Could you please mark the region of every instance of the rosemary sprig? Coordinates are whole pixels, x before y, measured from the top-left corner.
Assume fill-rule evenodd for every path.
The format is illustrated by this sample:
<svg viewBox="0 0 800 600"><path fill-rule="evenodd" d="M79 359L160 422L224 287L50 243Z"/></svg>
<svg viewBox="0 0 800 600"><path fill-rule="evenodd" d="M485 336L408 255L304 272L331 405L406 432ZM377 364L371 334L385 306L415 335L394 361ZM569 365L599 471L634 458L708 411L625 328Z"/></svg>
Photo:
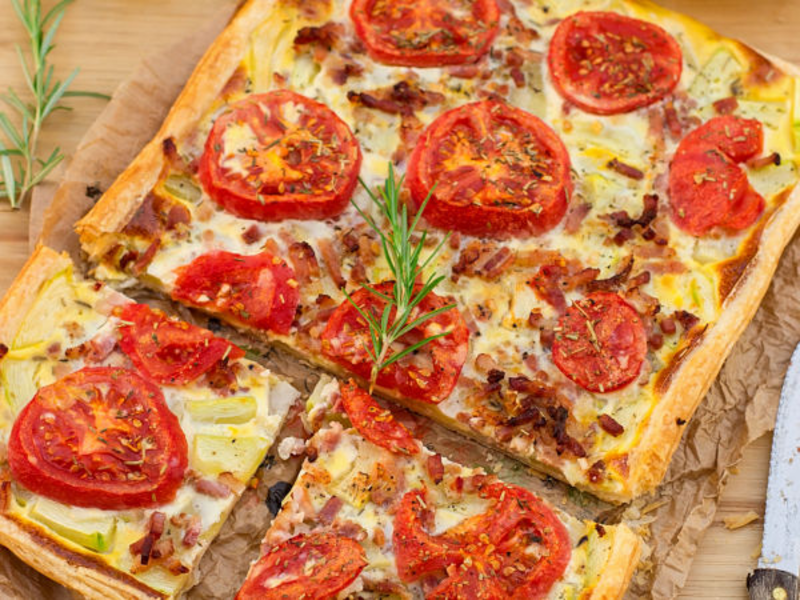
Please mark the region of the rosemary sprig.
<svg viewBox="0 0 800 600"><path fill-rule="evenodd" d="M453 308L453 303L419 315L418 307L422 301L445 277L432 271L422 284L418 283L425 270L439 253L449 237L448 233L420 264L421 255L427 236L427 230L421 233L415 245L412 238L433 190L429 192L414 218L409 222L407 206L399 200L404 178L396 179L393 167L390 162L388 176L383 186L379 186L377 195L360 179L361 184L388 223L388 233L384 231L371 216L364 211L353 201L354 206L380 239L384 257L394 278L393 293L388 295L364 283L362 287L385 303L380 318L370 312L359 307L350 294L343 290L348 300L356 309L369 326L372 347L366 349L373 363L370 379L370 393L374 387L380 371L432 341L451 333L446 331L427 337L397 352L391 353L393 343L423 323Z"/></svg>
<svg viewBox="0 0 800 600"><path fill-rule="evenodd" d="M10 117L4 112L0 112L0 128L6 139L0 139L0 198L7 198L13 209L19 208L34 187L44 180L65 157L57 146L48 157L43 159L37 156L39 135L46 119L56 110L72 110L60 103L63 98L80 96L108 99L107 95L82 91L69 91L68 88L79 72L77 68L62 82L54 79L54 66L48 63L48 56L54 47L53 40L64 16L67 7L74 0L61 0L48 11L43 13L40 0L11 0L12 5L30 40L30 59L26 59L22 49L17 44L16 49L31 98L31 102L26 102L11 88L4 94L0 94L0 99L18 114L19 126L15 126Z"/></svg>

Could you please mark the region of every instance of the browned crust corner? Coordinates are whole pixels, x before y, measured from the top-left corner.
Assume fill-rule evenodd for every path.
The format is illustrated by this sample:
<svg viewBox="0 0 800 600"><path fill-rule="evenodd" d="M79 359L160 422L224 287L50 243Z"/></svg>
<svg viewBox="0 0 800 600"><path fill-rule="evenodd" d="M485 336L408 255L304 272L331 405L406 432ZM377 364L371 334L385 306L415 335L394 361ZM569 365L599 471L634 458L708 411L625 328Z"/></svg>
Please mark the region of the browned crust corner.
<svg viewBox="0 0 800 600"><path fill-rule="evenodd" d="M126 600L165 599L169 597L149 587L127 574L114 569L96 558L67 548L56 539L48 535L44 529L6 512L10 483L4 482L0 494L0 501L4 509L0 512L0 543L7 548L20 559L37 571L85 596L88 600Z"/></svg>
<svg viewBox="0 0 800 600"><path fill-rule="evenodd" d="M614 527L614 536L608 559L602 569L601 576L587 600L620 600L627 589L637 567L641 551L641 539L628 527L622 523Z"/></svg>
<svg viewBox="0 0 800 600"><path fill-rule="evenodd" d="M41 287L56 274L71 266L72 262L66 253L60 254L49 248L39 244L16 277L0 302L0 343L10 345L27 313L27 309Z"/></svg>

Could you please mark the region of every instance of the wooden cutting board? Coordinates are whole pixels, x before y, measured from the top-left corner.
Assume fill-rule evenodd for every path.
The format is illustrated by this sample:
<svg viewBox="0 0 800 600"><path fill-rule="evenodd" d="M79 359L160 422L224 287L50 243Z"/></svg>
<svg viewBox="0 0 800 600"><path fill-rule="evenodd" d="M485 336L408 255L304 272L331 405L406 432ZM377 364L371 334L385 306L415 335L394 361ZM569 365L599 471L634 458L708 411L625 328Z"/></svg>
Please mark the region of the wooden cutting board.
<svg viewBox="0 0 800 600"><path fill-rule="evenodd" d="M69 8L58 37L53 59L57 67L56 75L62 78L78 66L82 69L72 88L110 93L145 55L166 47L205 23L224 0L81 0ZM753 566L760 547L761 525L758 521L735 531L726 529L723 519L750 511L763 515L770 440L768 436L759 440L748 449L736 475L731 477L714 523L699 546L692 571L680 599L747 599L743 578ZM693 16L729 36L738 38L755 47L800 65L800 0L664 0L660 4ZM103 101L73 98L69 103L75 111L54 113L41 138L41 154L48 154L57 145L69 154L103 107ZM0 204L0 295L4 293L28 255L28 207L14 212ZM24 85L13 44L27 45L27 41L8 0L0 3L0 88L11 86L20 91Z"/></svg>

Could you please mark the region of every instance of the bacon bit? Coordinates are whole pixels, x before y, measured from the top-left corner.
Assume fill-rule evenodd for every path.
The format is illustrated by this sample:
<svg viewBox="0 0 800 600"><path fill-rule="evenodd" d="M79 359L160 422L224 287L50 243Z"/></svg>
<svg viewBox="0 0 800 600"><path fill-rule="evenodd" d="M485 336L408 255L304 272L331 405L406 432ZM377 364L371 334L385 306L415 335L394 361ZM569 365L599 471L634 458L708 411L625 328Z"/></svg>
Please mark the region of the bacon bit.
<svg viewBox="0 0 800 600"><path fill-rule="evenodd" d="M533 249L517 252L515 259L515 266L526 268L535 267L545 264L558 264L564 261L564 259L559 252L550 250Z"/></svg>
<svg viewBox="0 0 800 600"><path fill-rule="evenodd" d="M596 291L600 290L607 291L614 291L620 288L628 279L633 267L634 259L632 255L628 255L622 262L620 269L612 276L606 279L596 280L588 284L589 291Z"/></svg>
<svg viewBox="0 0 800 600"><path fill-rule="evenodd" d="M606 467L604 460L599 460L593 463L587 472L587 476L590 482L594 483L598 483L603 480Z"/></svg>
<svg viewBox="0 0 800 600"><path fill-rule="evenodd" d="M659 300L652 296L641 291L637 286L625 292L625 298L637 311L640 315L647 316L654 316L660 311L661 307Z"/></svg>
<svg viewBox="0 0 800 600"><path fill-rule="evenodd" d="M301 284L307 283L320 275L319 266L313 249L309 243L304 242L295 242L289 245L288 252L289 259L292 264L296 277Z"/></svg>
<svg viewBox="0 0 800 600"><path fill-rule="evenodd" d="M227 498L231 493L231 489L227 486L219 482L207 479L201 479L194 482L194 488L200 493L216 498Z"/></svg>
<svg viewBox="0 0 800 600"><path fill-rule="evenodd" d="M0 343L0 360L5 357L8 353L9 351L9 347L4 344Z"/></svg>
<svg viewBox="0 0 800 600"><path fill-rule="evenodd" d="M746 163L748 168L755 169L760 169L769 166L781 166L781 155L777 152L773 152L772 154L762 157L753 158Z"/></svg>
<svg viewBox="0 0 800 600"><path fill-rule="evenodd" d="M244 242L249 245L254 244L258 242L262 239L263 233L260 226L254 223L243 232L241 236Z"/></svg>
<svg viewBox="0 0 800 600"><path fill-rule="evenodd" d="M661 320L660 324L660 328L662 332L666 335L673 335L677 330L676 324L674 319L670 317L666 317Z"/></svg>
<svg viewBox="0 0 800 600"><path fill-rule="evenodd" d="M653 261L645 263L646 268L654 273L661 274L680 274L686 272L688 269L686 265L682 262L677 260L661 260L657 261Z"/></svg>
<svg viewBox="0 0 800 600"><path fill-rule="evenodd" d="M540 331L540 343L545 350L550 350L554 341L555 337L555 331L551 328L541 328Z"/></svg>
<svg viewBox="0 0 800 600"><path fill-rule="evenodd" d="M596 523L595 526L596 531L599 537L601 537L601 538L605 536L606 532L605 528L600 523Z"/></svg>
<svg viewBox="0 0 800 600"><path fill-rule="evenodd" d="M643 197L644 206L641 215L636 219L631 218L626 211L618 211L604 216L604 218L610 221L619 227L629 229L636 225L638 225L644 228L650 225L657 216L658 212L658 196L655 194L645 194Z"/></svg>
<svg viewBox="0 0 800 600"><path fill-rule="evenodd" d="M376 526L373 531L373 541L378 548L382 548L386 543L386 539L385 534L382 528Z"/></svg>
<svg viewBox="0 0 800 600"><path fill-rule="evenodd" d="M150 555L151 558L155 560L162 559L166 559L170 557L174 554L174 544L171 538L158 540L153 546Z"/></svg>
<svg viewBox="0 0 800 600"><path fill-rule="evenodd" d="M242 66L238 66L225 85L221 93L222 97L227 97L241 93L246 93L250 83L246 70Z"/></svg>
<svg viewBox="0 0 800 600"><path fill-rule="evenodd" d="M330 525L334 520L343 505L343 501L337 496L331 496L319 512L316 518L324 525Z"/></svg>
<svg viewBox="0 0 800 600"><path fill-rule="evenodd" d="M448 245L451 249L456 250L460 248L461 242L461 233L456 231L451 234L448 240Z"/></svg>
<svg viewBox="0 0 800 600"><path fill-rule="evenodd" d="M550 304L561 315L566 311L566 299L563 293L576 289L592 285L600 271L593 268L586 268L580 269L580 264L576 261L566 261L562 259L561 264L543 265L529 282L538 298Z"/></svg>
<svg viewBox="0 0 800 600"><path fill-rule="evenodd" d="M599 426L606 432L614 437L618 437L624 433L624 427L612 417L607 414L601 414L598 418Z"/></svg>
<svg viewBox="0 0 800 600"><path fill-rule="evenodd" d="M679 119L677 111L674 106L673 102L670 101L665 104L664 113L667 126L671 138L676 141L682 137L683 129L682 125Z"/></svg>
<svg viewBox="0 0 800 600"><path fill-rule="evenodd" d="M356 104L390 114L397 114L407 116L412 115L416 111L431 105L441 104L444 100L444 96L437 92L430 92L402 80L389 88L379 89L372 93L349 91L347 95L348 99L351 103Z"/></svg>
<svg viewBox="0 0 800 600"><path fill-rule="evenodd" d="M624 245L628 241L634 238L635 236L634 232L630 229L622 229L614 236L613 241L616 245L620 247Z"/></svg>
<svg viewBox="0 0 800 600"><path fill-rule="evenodd" d="M360 77L364 72L364 67L354 62L344 62L343 64L335 66L331 68L331 78L333 82L339 85L344 85L352 77Z"/></svg>
<svg viewBox="0 0 800 600"><path fill-rule="evenodd" d="M321 26L309 26L301 28L297 33L294 40L294 45L298 46L314 44L319 44L325 47L329 50L337 46L337 42L344 37L344 26L340 24L332 22L328 22Z"/></svg>
<svg viewBox="0 0 800 600"><path fill-rule="evenodd" d="M162 140L162 147L163 153L169 165L175 170L184 172L189 170L186 162L178 152L174 139L171 136Z"/></svg>
<svg viewBox="0 0 800 600"><path fill-rule="evenodd" d="M510 75L514 83L517 88L523 88L526 82L524 73L517 67L515 67L510 70Z"/></svg>
<svg viewBox="0 0 800 600"><path fill-rule="evenodd" d="M614 158L605 165L612 170L626 177L636 180L641 180L644 178L644 174L641 170L620 161L616 158Z"/></svg>
<svg viewBox="0 0 800 600"><path fill-rule="evenodd" d="M650 282L651 278L651 275L649 271L643 271L635 276L628 279L627 288L630 289L644 285Z"/></svg>
<svg viewBox="0 0 800 600"><path fill-rule="evenodd" d="M485 353L481 353L476 356L475 363L476 368L481 372L488 373L489 371L497 369L498 365L494 358L490 355Z"/></svg>
<svg viewBox="0 0 800 600"><path fill-rule="evenodd" d="M675 311L672 316L676 320L680 323L685 333L688 332L696 325L700 322L699 318L693 314L689 312L684 310Z"/></svg>
<svg viewBox="0 0 800 600"><path fill-rule="evenodd" d="M160 240L156 238L148 247L144 254L141 255L134 263L131 270L134 275L139 275L145 270L152 260L161 244Z"/></svg>
<svg viewBox="0 0 800 600"><path fill-rule="evenodd" d="M663 345L664 341L663 335L657 332L654 332L649 335L648 340L648 345L652 350L656 351L660 349Z"/></svg>
<svg viewBox="0 0 800 600"><path fill-rule="evenodd" d="M505 378L505 372L501 370L497 369L491 369L487 375L487 380L489 384L497 384Z"/></svg>
<svg viewBox="0 0 800 600"><path fill-rule="evenodd" d="M368 536L367 531L360 525L350 520L338 520L332 528L335 533L342 536L347 537L359 542L365 540Z"/></svg>
<svg viewBox="0 0 800 600"><path fill-rule="evenodd" d="M344 287L346 282L342 275L340 268L341 262L341 256L331 239L327 238L323 238L318 241L320 251L321 251L323 260L331 277L338 288Z"/></svg>
<svg viewBox="0 0 800 600"><path fill-rule="evenodd" d="M439 484L443 480L444 474L444 468L441 455L437 454L433 454L428 457L426 464L428 473L435 484Z"/></svg>
<svg viewBox="0 0 800 600"><path fill-rule="evenodd" d="M514 264L514 253L506 246L497 247L497 245L491 242L472 241L461 252L456 262L452 267L451 278L455 283L462 275L470 277L480 277L487 280L494 280Z"/></svg>
<svg viewBox="0 0 800 600"><path fill-rule="evenodd" d="M729 97L725 98L715 101L712 105L716 113L720 115L729 115L733 113L738 107L738 100L734 95Z"/></svg>
<svg viewBox="0 0 800 600"><path fill-rule="evenodd" d="M564 222L564 229L566 233L571 234L577 233L583 220L591 210L592 206L590 203L584 202L580 203L572 203L569 207Z"/></svg>
<svg viewBox="0 0 800 600"><path fill-rule="evenodd" d="M451 77L467 79L474 79L478 77L479 73L479 67L474 64L470 65L462 65L452 66L447 68L448 73Z"/></svg>
<svg viewBox="0 0 800 600"><path fill-rule="evenodd" d="M574 438L568 434L566 430L569 413L567 409L562 406L548 408L548 413L552 421L552 432L553 437L557 443L556 451L560 456L563 452L568 451L578 458L582 458L586 456L586 451L580 443Z"/></svg>
<svg viewBox="0 0 800 600"><path fill-rule="evenodd" d="M509 418L506 422L507 426L514 428L524 425L530 425L535 429L539 429L543 427L547 424L547 421L538 408L531 406L525 408L518 414Z"/></svg>
<svg viewBox="0 0 800 600"><path fill-rule="evenodd" d="M172 558L165 566L169 572L175 575L180 575L188 573L190 571L189 567L185 566L180 560L176 558Z"/></svg>
<svg viewBox="0 0 800 600"><path fill-rule="evenodd" d="M518 42L525 47L531 42L539 38L539 33L535 30L526 26L516 15L513 5L511 10L512 14L506 27L506 31Z"/></svg>
<svg viewBox="0 0 800 600"><path fill-rule="evenodd" d="M182 541L182 545L186 547L193 547L197 542L202 531L202 522L199 515L193 515L189 521L184 535Z"/></svg>
<svg viewBox="0 0 800 600"><path fill-rule="evenodd" d="M149 533L153 536L155 540L159 540L163 533L166 520L166 515L160 511L156 511L151 514L149 525Z"/></svg>

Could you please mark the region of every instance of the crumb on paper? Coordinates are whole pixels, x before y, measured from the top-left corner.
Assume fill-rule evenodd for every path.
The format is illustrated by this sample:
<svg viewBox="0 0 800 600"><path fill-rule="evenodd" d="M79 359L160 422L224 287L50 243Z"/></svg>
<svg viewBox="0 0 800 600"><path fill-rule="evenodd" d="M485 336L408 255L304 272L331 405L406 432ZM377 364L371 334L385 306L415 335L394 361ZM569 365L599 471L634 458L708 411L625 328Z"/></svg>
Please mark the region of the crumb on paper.
<svg viewBox="0 0 800 600"><path fill-rule="evenodd" d="M728 516L723 519L724 524L727 529L734 530L741 528L759 519L759 515L751 510L746 513L740 513Z"/></svg>

